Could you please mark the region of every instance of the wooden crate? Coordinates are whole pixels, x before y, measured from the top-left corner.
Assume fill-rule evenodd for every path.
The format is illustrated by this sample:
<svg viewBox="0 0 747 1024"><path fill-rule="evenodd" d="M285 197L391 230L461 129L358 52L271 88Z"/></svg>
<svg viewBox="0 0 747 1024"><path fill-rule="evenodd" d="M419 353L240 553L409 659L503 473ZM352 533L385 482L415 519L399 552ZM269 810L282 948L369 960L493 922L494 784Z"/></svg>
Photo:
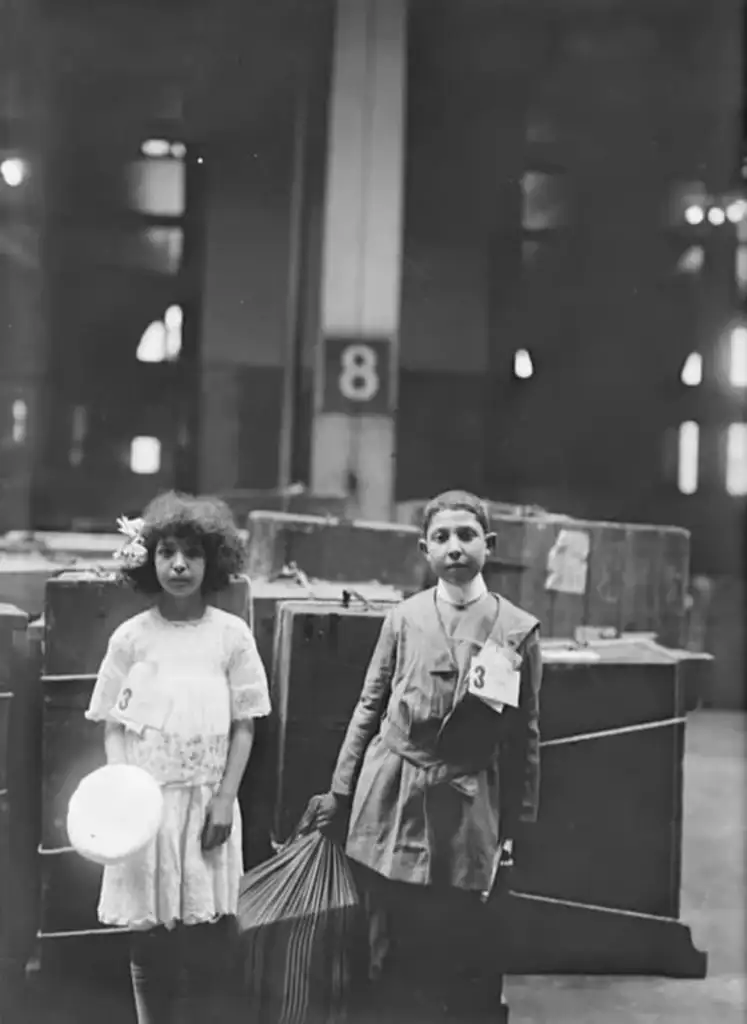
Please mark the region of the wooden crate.
<svg viewBox="0 0 747 1024"><path fill-rule="evenodd" d="M252 582L251 599L252 615L251 622L257 644L269 678L272 674L276 616L277 607L289 601L302 602L308 601L328 603L335 608L347 603L354 608L359 608L367 602L374 605L387 604L401 600L404 592L398 588L376 583L332 582L316 579L307 590L294 579L260 580Z"/></svg>
<svg viewBox="0 0 747 1024"><path fill-rule="evenodd" d="M96 911L102 871L100 867L85 861L70 847L66 827L67 810L70 798L80 782L88 773L105 764L102 730L84 718L94 684L94 674L79 674L42 680L44 701L43 718L42 798L40 861L41 906L40 911L40 934L42 938L71 933L105 930L98 922Z"/></svg>
<svg viewBox="0 0 747 1024"><path fill-rule="evenodd" d="M125 620L148 607L151 602L149 598L136 592L127 584L112 576L98 577L83 573L72 572L48 581L45 600L45 675L55 675L95 673L105 653L107 644L113 630ZM250 601L250 585L247 577L233 579L229 588L210 599L215 605L248 620Z"/></svg>
<svg viewBox="0 0 747 1024"><path fill-rule="evenodd" d="M321 600L337 610L348 600L355 607L361 607L360 600L376 603L397 601L401 599L401 591L379 584L349 584L315 581L310 591L305 591L297 581L280 579L272 581L260 580L252 583L252 627L267 674L272 684L273 672L273 655L278 608L291 601L305 605ZM244 818L244 845L247 868L268 858L271 853L271 838L274 830L273 813L273 797L277 775L277 701L273 697L273 712L269 719L257 721L250 771L245 774L240 793L241 805L249 811Z"/></svg>
<svg viewBox="0 0 747 1024"><path fill-rule="evenodd" d="M681 671L688 652L671 651L646 638L631 637L587 647L599 661L566 662L568 654L552 643L545 645L542 705L542 788L539 821L527 832L512 895L500 905L507 941L501 952L502 968L509 973L649 974L704 978L708 957L693 946L689 927L680 921L683 773L686 715L691 706ZM558 943L557 934L570 935L570 941Z"/></svg>
<svg viewBox="0 0 747 1024"><path fill-rule="evenodd" d="M654 631L663 644L683 648L687 632L687 601L689 578L690 534L679 527L586 521L543 512L522 510L510 511L510 506L491 504L491 528L496 534L496 548L484 571L489 586L539 617L544 636L571 637L579 626L609 627L622 631ZM420 524L426 501L407 502L398 513L405 522ZM588 556L573 560L561 550L569 540L588 546Z"/></svg>
<svg viewBox="0 0 747 1024"><path fill-rule="evenodd" d="M97 911L103 871L103 867L83 859L75 850L63 849L51 853L47 852L41 858L41 907L40 938L45 939L65 938L94 933L107 933L113 931L99 923Z"/></svg>
<svg viewBox="0 0 747 1024"><path fill-rule="evenodd" d="M0 684L0 794L7 795L8 787L8 742L10 729L11 705L14 694L5 690L2 684Z"/></svg>
<svg viewBox="0 0 747 1024"><path fill-rule="evenodd" d="M13 975L19 976L12 954L10 932L12 917L11 891L12 867L10 845L10 836L11 832L9 799L7 790L0 785L0 1020L10 1019L12 1008L10 993L15 993L17 986L14 982ZM5 713L3 705L5 694L0 694L0 717Z"/></svg>
<svg viewBox="0 0 747 1024"><path fill-rule="evenodd" d="M0 608L0 966L7 977L0 977L0 988L15 985L31 955L37 924L37 898L36 851L38 843L38 812L39 750L37 731L39 711L37 681L29 649L27 616L17 608L5 605Z"/></svg>
<svg viewBox="0 0 747 1024"><path fill-rule="evenodd" d="M626 641L598 648L600 662L571 664L555 661L553 648L546 649L542 698L542 791L540 820L530 833L529 871L519 879L521 889L540 895L671 918L679 917L682 768L686 707L676 659L660 648Z"/></svg>
<svg viewBox="0 0 747 1024"><path fill-rule="evenodd" d="M274 809L275 833L284 840L293 830L311 796L328 789L342 738L362 687L364 675L379 633L387 606L347 609L329 602L287 602L280 606L277 619L273 682L273 701L277 723L275 745L277 761Z"/></svg>
<svg viewBox="0 0 747 1024"><path fill-rule="evenodd" d="M409 591L420 589L425 576L425 565L417 545L419 534L417 528L386 523L350 522L338 519L264 512L254 512L248 518L248 571L251 578L273 578L291 563L295 563L308 577L321 580L347 582L377 582Z"/></svg>
<svg viewBox="0 0 747 1024"><path fill-rule="evenodd" d="M13 697L11 693L0 690L0 962L6 961L9 957L10 897L9 886L12 876L10 849L10 839L11 833L9 793L7 783L7 741L11 704ZM3 980L0 975L0 985Z"/></svg>
<svg viewBox="0 0 747 1024"><path fill-rule="evenodd" d="M709 599L707 607L703 609L702 646L715 656L704 701L705 705L716 709L743 710L747 707L747 684L745 669L747 650L745 624L747 620L747 594L745 580L737 575L739 567L735 567L735 575L709 578Z"/></svg>
<svg viewBox="0 0 747 1024"><path fill-rule="evenodd" d="M220 493L220 497L229 505L237 523L244 523L251 512L259 511L279 511L294 514L324 516L345 517L348 501L345 497L316 495L306 492L294 493L271 490L237 489Z"/></svg>
<svg viewBox="0 0 747 1024"><path fill-rule="evenodd" d="M48 580L69 568L114 571L118 568L112 554L123 538L108 534L53 533L40 532L29 535L16 530L0 537L0 602L8 602L21 608L30 616L35 617L43 613L45 588Z"/></svg>
<svg viewBox="0 0 747 1024"><path fill-rule="evenodd" d="M60 571L60 565L46 557L38 555L18 555L8 556L0 555L0 602L12 604L22 609L27 615L35 617L43 614L45 589L49 580Z"/></svg>

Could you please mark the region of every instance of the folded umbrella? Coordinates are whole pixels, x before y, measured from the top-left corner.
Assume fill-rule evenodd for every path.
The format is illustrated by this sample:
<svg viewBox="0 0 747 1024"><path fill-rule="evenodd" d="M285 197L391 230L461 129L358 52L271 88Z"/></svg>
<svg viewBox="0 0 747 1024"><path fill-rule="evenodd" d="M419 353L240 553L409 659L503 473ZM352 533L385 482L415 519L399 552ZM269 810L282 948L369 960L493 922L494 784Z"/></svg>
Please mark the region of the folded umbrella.
<svg viewBox="0 0 747 1024"><path fill-rule="evenodd" d="M272 859L254 868L243 879L239 897L238 916L245 986L250 1001L249 1016L270 1024L338 1024L346 1019L351 980L351 957L358 925L359 899L349 865L342 850L318 832L292 838Z"/></svg>

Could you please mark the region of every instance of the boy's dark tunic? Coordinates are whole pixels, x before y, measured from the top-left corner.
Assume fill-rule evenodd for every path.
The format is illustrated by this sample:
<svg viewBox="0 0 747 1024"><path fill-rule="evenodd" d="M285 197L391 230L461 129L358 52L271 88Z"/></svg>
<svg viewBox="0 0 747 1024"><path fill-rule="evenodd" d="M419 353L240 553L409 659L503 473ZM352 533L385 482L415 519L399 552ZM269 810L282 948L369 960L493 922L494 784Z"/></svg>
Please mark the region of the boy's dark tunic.
<svg viewBox="0 0 747 1024"><path fill-rule="evenodd" d="M471 912L479 905L475 895L489 888L501 837L512 836L518 821L534 821L538 810L539 758L539 698L541 670L537 619L502 598L488 593L461 612L438 599L434 588L414 596L388 613L334 771L332 791L353 800L346 850L350 858L393 883L397 893L435 897L438 889L453 904L461 889ZM520 708L506 708L499 714L468 693L469 663L488 638L520 654Z"/></svg>

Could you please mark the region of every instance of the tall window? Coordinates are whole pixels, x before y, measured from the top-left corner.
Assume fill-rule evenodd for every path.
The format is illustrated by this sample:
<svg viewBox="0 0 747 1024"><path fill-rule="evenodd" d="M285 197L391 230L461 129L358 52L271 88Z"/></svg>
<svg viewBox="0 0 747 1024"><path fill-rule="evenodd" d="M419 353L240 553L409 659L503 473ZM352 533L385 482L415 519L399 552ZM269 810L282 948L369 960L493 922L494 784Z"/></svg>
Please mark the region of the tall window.
<svg viewBox="0 0 747 1024"><path fill-rule="evenodd" d="M542 170L527 170L522 179L522 225L526 238L526 233L541 232L558 229L569 224L570 215L565 176L561 173Z"/></svg>
<svg viewBox="0 0 747 1024"><path fill-rule="evenodd" d="M525 171L521 180L521 259L522 284L521 293L522 313L511 332L516 344L513 356L513 374L515 379L526 380L538 372L542 373L543 355L537 350L542 344L546 354L554 349L554 336L561 333L568 304L566 290L574 267L568 256L568 229L575 219L569 186L569 178L561 168L538 161Z"/></svg>
<svg viewBox="0 0 747 1024"><path fill-rule="evenodd" d="M739 388L747 388L747 327L740 326L733 329L730 340L729 367L729 381L732 386Z"/></svg>
<svg viewBox="0 0 747 1024"><path fill-rule="evenodd" d="M684 362L681 373L681 382L688 387L697 387L702 383L703 373L703 362L701 354L697 352L694 352L689 354Z"/></svg>
<svg viewBox="0 0 747 1024"><path fill-rule="evenodd" d="M700 433L698 424L693 421L688 421L681 424L679 430L678 459L678 490L685 495L691 495L697 492L699 479L699 449Z"/></svg>
<svg viewBox="0 0 747 1024"><path fill-rule="evenodd" d="M741 422L732 424L728 427L726 442L726 489L729 494L735 496L742 496L747 495L747 423Z"/></svg>

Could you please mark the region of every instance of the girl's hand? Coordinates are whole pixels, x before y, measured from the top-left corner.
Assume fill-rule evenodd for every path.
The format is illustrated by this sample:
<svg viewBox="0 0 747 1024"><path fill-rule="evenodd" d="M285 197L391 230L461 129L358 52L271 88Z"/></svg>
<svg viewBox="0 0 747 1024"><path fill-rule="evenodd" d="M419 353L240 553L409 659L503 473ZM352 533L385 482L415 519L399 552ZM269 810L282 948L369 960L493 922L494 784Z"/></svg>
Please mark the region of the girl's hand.
<svg viewBox="0 0 747 1024"><path fill-rule="evenodd" d="M229 797L217 793L210 800L201 839L202 851L209 852L224 844L231 834L233 822L233 800Z"/></svg>

